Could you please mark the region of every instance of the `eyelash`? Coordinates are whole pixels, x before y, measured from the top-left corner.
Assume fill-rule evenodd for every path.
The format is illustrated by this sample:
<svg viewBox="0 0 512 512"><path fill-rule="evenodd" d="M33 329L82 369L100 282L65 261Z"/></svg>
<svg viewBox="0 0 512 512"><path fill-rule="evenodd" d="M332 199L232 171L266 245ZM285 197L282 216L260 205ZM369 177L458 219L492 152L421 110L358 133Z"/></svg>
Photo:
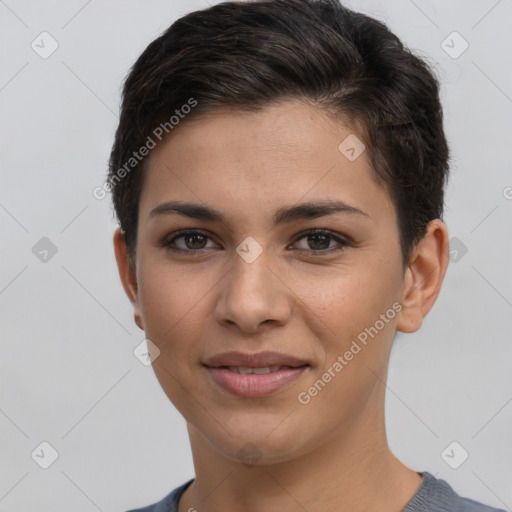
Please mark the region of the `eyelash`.
<svg viewBox="0 0 512 512"><path fill-rule="evenodd" d="M300 252L312 255L324 255L343 250L350 245L348 241L340 237L325 229L312 229L298 234L294 244L303 239L311 236L320 235L326 236L338 243L338 246L333 248L319 250L305 249L299 249ZM203 251L208 250L208 248L196 249L184 249L173 247L175 241L188 235L201 235L211 240L211 237L206 233L200 230L193 229L191 230L184 230L174 233L170 236L165 237L159 244L159 246L172 251L180 253L200 253Z"/></svg>

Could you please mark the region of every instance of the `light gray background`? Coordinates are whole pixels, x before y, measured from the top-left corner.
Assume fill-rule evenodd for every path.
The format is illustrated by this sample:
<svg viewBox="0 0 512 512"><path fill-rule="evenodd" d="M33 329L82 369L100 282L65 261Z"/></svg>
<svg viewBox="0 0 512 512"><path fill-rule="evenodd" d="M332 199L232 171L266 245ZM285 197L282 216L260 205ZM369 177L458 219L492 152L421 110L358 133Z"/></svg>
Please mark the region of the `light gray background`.
<svg viewBox="0 0 512 512"><path fill-rule="evenodd" d="M143 366L132 354L145 335L133 323L131 307L118 280L111 239L115 224L108 199L97 201L91 191L103 183L117 119L121 81L141 51L179 15L208 6L207 0L40 1L0 0L0 104L1 108L0 273L1 354L0 359L0 512L119 511L152 503L194 475L184 421L165 397L150 367ZM385 21L410 48L429 58L441 80L447 132L452 151L452 174L447 195L446 220L451 234L467 247L467 253L450 265L440 298L418 334L398 336L392 358L387 399L387 420L390 446L403 461L418 471L427 470L449 482L459 493L511 511L512 503L512 377L511 373L512 290L511 266L512 234L511 116L512 112L512 1L353 0L349 5ZM450 468L440 455L453 440L469 451L469 458L457 469ZM59 458L45 471L30 456L43 440L48 442L58 451ZM30 46L42 31L48 31L60 46L48 59L42 59ZM469 43L469 48L455 60L440 45L455 30ZM41 237L48 237L58 248L56 255L43 264L31 251ZM447 43L459 51L461 41L452 37Z"/></svg>

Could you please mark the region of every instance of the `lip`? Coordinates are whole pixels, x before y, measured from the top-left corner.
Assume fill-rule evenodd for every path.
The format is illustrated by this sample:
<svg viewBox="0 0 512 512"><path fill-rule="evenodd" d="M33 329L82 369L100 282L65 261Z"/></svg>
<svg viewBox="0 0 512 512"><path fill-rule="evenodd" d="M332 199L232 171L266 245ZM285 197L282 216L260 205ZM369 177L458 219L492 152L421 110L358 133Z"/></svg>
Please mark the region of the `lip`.
<svg viewBox="0 0 512 512"><path fill-rule="evenodd" d="M220 353L208 359L205 363L206 366L216 368L234 366L252 368L276 366L288 366L294 368L306 365L307 362L290 355L269 351L254 353L236 352L232 352Z"/></svg>
<svg viewBox="0 0 512 512"><path fill-rule="evenodd" d="M299 379L309 369L310 365L304 361L292 356L275 352L262 352L253 354L238 352L230 352L216 355L210 358L204 366L214 382L224 390L241 397L263 397L273 394L286 388ZM261 374L241 374L230 370L229 367L255 368L267 367L284 366L279 370Z"/></svg>

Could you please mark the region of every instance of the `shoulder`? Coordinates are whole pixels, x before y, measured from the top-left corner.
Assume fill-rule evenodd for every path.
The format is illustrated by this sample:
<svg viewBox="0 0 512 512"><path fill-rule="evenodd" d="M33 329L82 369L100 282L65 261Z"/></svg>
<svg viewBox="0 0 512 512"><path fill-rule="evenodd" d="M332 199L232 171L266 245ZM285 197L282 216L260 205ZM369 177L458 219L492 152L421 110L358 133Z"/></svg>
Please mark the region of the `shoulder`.
<svg viewBox="0 0 512 512"><path fill-rule="evenodd" d="M195 479L192 479L187 482L181 486L176 488L159 502L153 504L143 508L129 510L128 512L177 512L177 508L178 502L180 498L184 492L190 485Z"/></svg>
<svg viewBox="0 0 512 512"><path fill-rule="evenodd" d="M468 498L462 497L456 493L446 481L436 478L428 472L422 472L423 480L418 490L405 507L402 512L507 512L503 509L494 508ZM177 512L178 501L186 489L190 486L194 479L192 479L178 487L158 502L143 508L133 509L126 512Z"/></svg>
<svg viewBox="0 0 512 512"><path fill-rule="evenodd" d="M422 472L423 480L418 490L403 510L402 512L506 512L502 509L494 508L468 498L462 497L454 491L452 487L445 481L437 478L427 472Z"/></svg>

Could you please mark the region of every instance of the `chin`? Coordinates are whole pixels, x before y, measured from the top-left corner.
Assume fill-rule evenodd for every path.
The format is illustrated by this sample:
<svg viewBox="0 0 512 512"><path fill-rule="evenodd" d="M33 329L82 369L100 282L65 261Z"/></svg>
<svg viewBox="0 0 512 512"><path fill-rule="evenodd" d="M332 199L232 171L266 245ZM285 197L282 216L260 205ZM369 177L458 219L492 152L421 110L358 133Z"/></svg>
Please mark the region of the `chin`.
<svg viewBox="0 0 512 512"><path fill-rule="evenodd" d="M215 433L202 431L202 434L217 451L227 458L240 462L248 467L270 465L281 463L291 460L308 451L307 446L314 444L313 440L304 438L304 429L297 426L293 431L280 424L286 415L278 420L272 421L272 425L263 425L253 418L252 422L245 424L238 423L236 428L226 425L226 430L233 435L229 436L226 431L216 429Z"/></svg>

